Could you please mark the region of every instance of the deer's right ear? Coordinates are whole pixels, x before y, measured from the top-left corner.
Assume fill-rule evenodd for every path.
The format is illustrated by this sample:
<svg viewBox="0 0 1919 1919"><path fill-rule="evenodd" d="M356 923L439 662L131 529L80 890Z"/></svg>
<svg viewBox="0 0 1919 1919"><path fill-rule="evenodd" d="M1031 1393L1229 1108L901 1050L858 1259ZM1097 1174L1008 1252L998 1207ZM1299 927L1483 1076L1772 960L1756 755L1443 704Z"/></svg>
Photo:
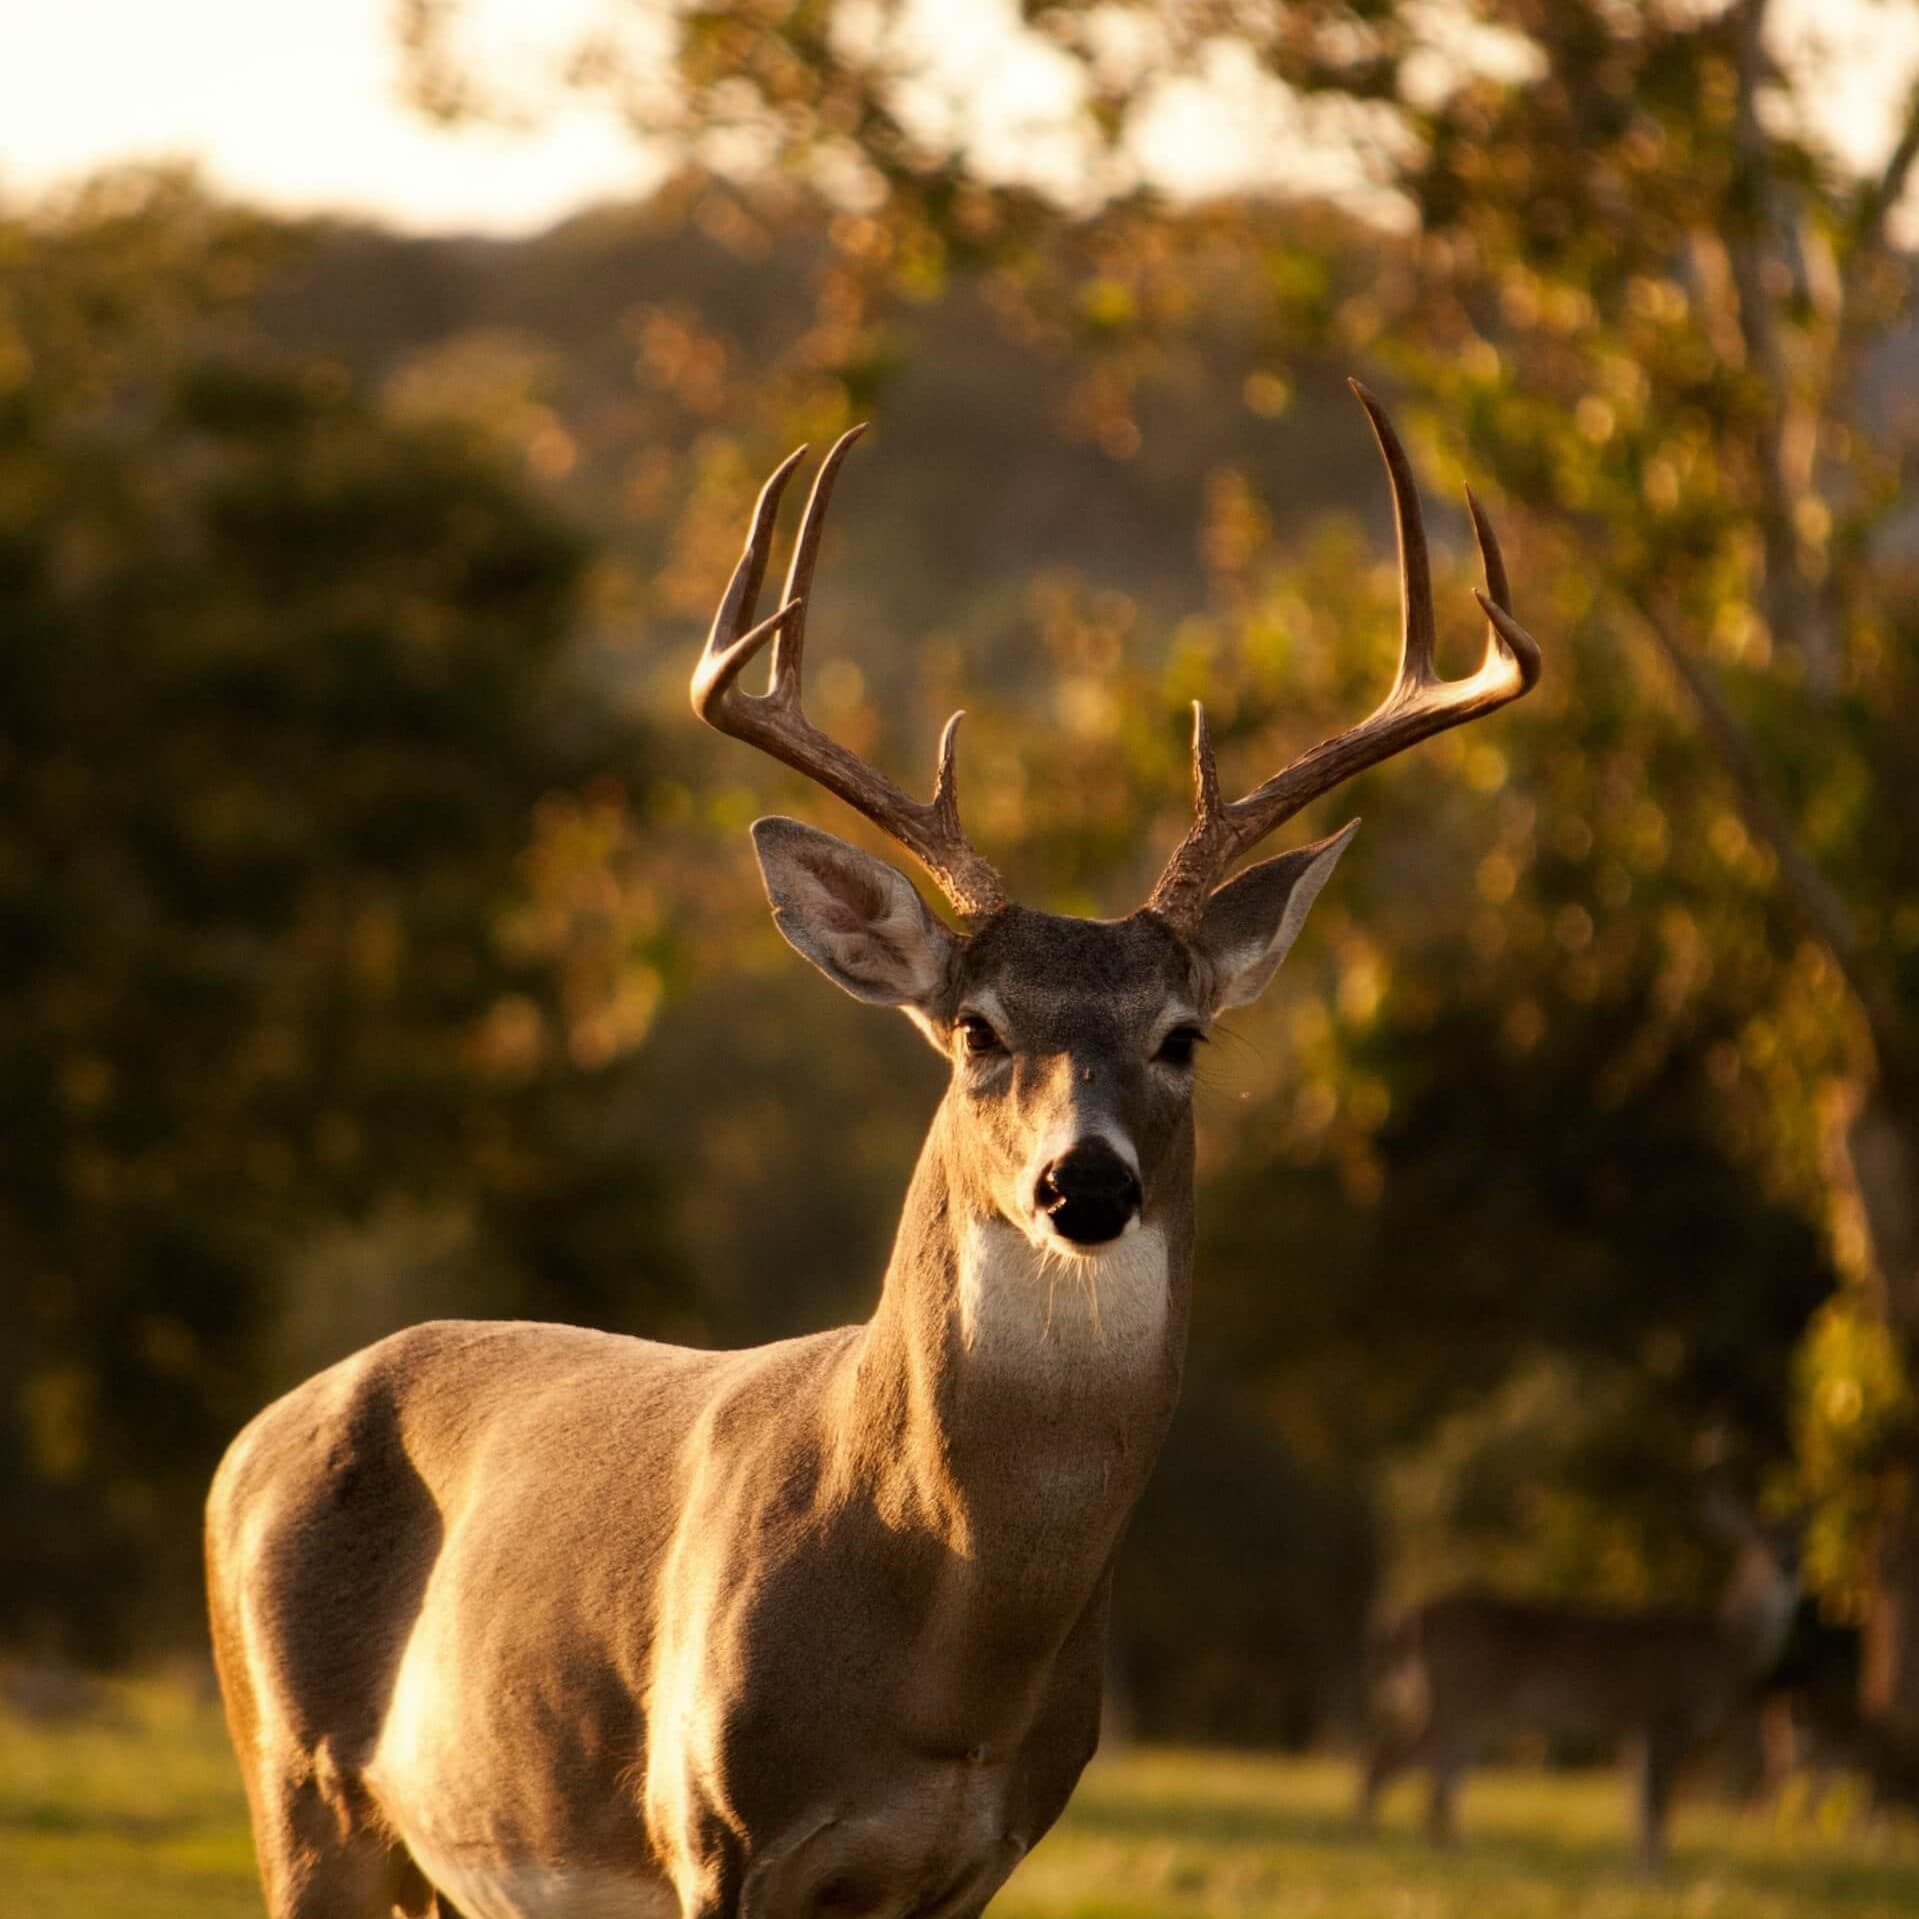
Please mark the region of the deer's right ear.
<svg viewBox="0 0 1919 1919"><path fill-rule="evenodd" d="M777 927L790 944L844 990L860 999L922 1013L943 989L958 941L927 909L915 887L891 866L821 830L787 818L769 817L755 822L751 833Z"/></svg>

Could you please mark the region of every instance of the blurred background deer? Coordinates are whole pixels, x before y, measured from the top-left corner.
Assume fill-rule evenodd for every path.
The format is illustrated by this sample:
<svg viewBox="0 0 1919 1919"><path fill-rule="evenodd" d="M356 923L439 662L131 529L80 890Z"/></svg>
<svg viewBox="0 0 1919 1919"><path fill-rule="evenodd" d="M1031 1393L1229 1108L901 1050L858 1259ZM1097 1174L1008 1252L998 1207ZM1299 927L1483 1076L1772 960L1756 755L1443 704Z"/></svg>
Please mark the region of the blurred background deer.
<svg viewBox="0 0 1919 1919"><path fill-rule="evenodd" d="M1598 1611L1464 1590L1436 1598L1378 1627L1373 1646L1371 1703L1378 1726L1364 1757L1359 1798L1360 1819L1370 1826L1382 1794L1401 1771L1415 1768L1431 1775L1426 1830L1436 1844L1455 1839L1457 1788L1470 1765L1498 1740L1528 1735L1551 1749L1572 1744L1626 1753L1636 1770L1637 1851L1644 1867L1663 1864L1670 1802L1684 1768L1765 1690L1788 1641L1800 1595L1797 1541L1720 1497L1708 1509L1715 1530L1733 1545L1733 1564L1715 1610Z"/></svg>

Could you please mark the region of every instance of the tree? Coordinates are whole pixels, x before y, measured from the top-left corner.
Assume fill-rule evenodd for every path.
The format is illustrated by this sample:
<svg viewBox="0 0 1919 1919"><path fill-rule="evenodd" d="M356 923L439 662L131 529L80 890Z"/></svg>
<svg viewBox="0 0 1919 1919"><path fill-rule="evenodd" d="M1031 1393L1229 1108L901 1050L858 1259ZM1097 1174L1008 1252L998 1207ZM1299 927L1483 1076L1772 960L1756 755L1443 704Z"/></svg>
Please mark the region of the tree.
<svg viewBox="0 0 1919 1919"><path fill-rule="evenodd" d="M583 548L494 452L451 428L398 419L333 361L276 356L250 324L258 289L296 241L167 177L99 181L65 208L0 224L0 1137L0 1255L8 1301L0 1361L0 1632L100 1650L178 1632L197 1611L197 1511L207 1472L230 1433L283 1378L272 1342L295 1253L334 1233L428 1220L483 1216L491 1260L471 1260L460 1298L510 1311L537 1272L544 1298L592 1311L606 1277L578 1253L606 1225L608 1168L577 1145L593 1095L568 1046L600 1011L568 973L582 955L566 917L580 876L605 889L606 834L569 847L578 802L541 798L623 756L632 742L570 712L561 667L582 581ZM629 1175L616 1208L629 1250L652 1238L644 1174ZM315 1344L331 1359L355 1314L337 1285ZM372 1330L415 1316L400 1299Z"/></svg>
<svg viewBox="0 0 1919 1919"><path fill-rule="evenodd" d="M1876 1709L1919 1727L1919 1506L1914 1506L1913 1430L1880 1393L1862 1430L1853 1367L1867 1351L1908 1379L1919 1342L1919 1250L1908 1223L1919 1167L1912 1022L1919 926L1910 924L1912 764L1899 719L1914 691L1915 609L1892 523L1904 446L1872 398L1912 277L1885 230L1919 147L1919 106L1877 175L1857 182L1819 144L1800 77L1772 58L1764 0L1705 17L1554 8L1524 22L1538 67L1523 85L1471 81L1416 123L1423 155L1403 180L1420 211L1421 250L1401 310L1385 314L1385 351L1470 437L1469 465L1526 504L1553 578L1592 582L1572 612L1582 646L1606 646L1625 672L1635 646L1662 662L1718 772L1691 830L1724 848L1731 884L1701 896L1719 965L1772 964L1772 1006L1756 1009L1723 1073L1766 1086L1776 1158L1825 1183L1831 1212L1857 1198L1870 1257L1813 1339L1803 1453L1824 1510L1818 1565L1834 1587L1871 1585L1867 1690ZM1871 1442L1836 1448L1818 1430L1837 1421Z"/></svg>

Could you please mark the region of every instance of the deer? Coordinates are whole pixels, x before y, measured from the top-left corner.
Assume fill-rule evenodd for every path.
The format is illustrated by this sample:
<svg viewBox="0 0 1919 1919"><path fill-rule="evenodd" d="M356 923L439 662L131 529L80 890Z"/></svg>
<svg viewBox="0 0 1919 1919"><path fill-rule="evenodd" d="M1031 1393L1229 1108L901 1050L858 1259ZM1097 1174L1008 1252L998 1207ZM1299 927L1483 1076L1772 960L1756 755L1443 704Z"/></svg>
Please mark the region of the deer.
<svg viewBox="0 0 1919 1919"><path fill-rule="evenodd" d="M1203 706L1193 707L1194 818L1140 909L1116 921L1064 917L1018 905L960 825L953 716L942 736L932 800L920 803L806 719L800 694L807 612L828 499L857 427L819 465L776 611L756 618L779 502L804 447L767 480L691 683L696 715L836 795L916 858L962 922L949 926L895 866L810 824L772 816L751 831L777 930L846 993L905 1013L947 1063L949 1080L918 1156L870 1319L745 1351L691 1350L565 1325L443 1321L405 1329L341 1361L267 1407L233 1441L209 1492L205 1545L215 1658L272 1919L459 1913L466 1919L971 1919L1061 1813L1097 1743L1112 1565L1179 1395L1194 1257L1194 1058L1215 1018L1266 988L1358 824L1227 877L1240 854L1360 770L1510 703L1537 681L1540 651L1516 620L1494 531L1469 497L1484 574L1485 653L1471 675L1440 677L1425 535L1409 461L1378 400L1360 388L1394 498L1402 610L1399 672L1380 707L1240 797L1223 799ZM766 691L744 689L742 672L770 646Z"/></svg>
<svg viewBox="0 0 1919 1919"><path fill-rule="evenodd" d="M1733 1562L1715 1608L1610 1611L1513 1598L1475 1587L1453 1591L1386 1622L1376 1631L1369 1659L1374 1727L1362 1761L1358 1813L1363 1828L1373 1825L1381 1795L1403 1770L1424 1768L1430 1775L1426 1833L1436 1846L1455 1842L1457 1790L1477 1751L1491 1741L1523 1734L1634 1750L1637 1859L1648 1872L1663 1867L1671 1802L1685 1766L1766 1690L1787 1641L1800 1600L1796 1548L1781 1530L1763 1525L1726 1497L1709 1504L1708 1521L1734 1544Z"/></svg>

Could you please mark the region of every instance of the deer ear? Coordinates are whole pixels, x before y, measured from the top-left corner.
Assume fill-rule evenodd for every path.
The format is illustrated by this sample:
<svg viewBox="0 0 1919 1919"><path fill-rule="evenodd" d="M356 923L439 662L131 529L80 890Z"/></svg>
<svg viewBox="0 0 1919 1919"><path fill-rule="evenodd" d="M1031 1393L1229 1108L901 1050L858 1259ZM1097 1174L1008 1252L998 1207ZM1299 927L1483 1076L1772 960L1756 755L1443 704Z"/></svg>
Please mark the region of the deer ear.
<svg viewBox="0 0 1919 1919"><path fill-rule="evenodd" d="M928 910L914 886L894 868L830 834L791 819L770 816L754 823L752 836L776 925L790 944L844 990L867 1002L921 1010L940 992L958 941Z"/></svg>
<svg viewBox="0 0 1919 1919"><path fill-rule="evenodd" d="M1265 989L1298 934L1310 908L1359 825L1357 819L1334 836L1251 867L1211 894L1194 942L1212 970L1214 1012L1251 1002Z"/></svg>

